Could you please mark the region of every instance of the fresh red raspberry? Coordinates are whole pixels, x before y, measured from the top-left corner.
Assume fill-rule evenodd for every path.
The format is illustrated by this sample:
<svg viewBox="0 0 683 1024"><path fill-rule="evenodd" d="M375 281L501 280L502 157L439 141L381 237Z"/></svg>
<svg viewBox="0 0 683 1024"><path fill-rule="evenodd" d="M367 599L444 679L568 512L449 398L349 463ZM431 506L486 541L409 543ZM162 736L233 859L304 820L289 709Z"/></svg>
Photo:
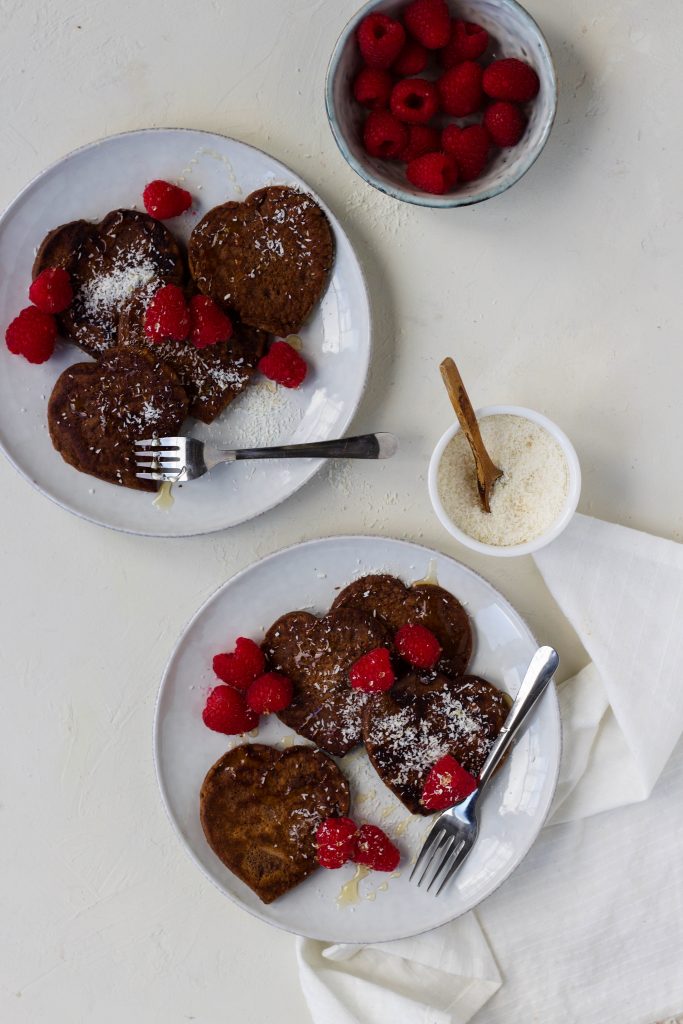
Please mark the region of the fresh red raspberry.
<svg viewBox="0 0 683 1024"><path fill-rule="evenodd" d="M439 49L444 47L448 42L450 35L450 17L446 0L415 0L406 7L404 13L404 19L407 29L418 42L428 49Z"/></svg>
<svg viewBox="0 0 683 1024"><path fill-rule="evenodd" d="M465 60L476 60L485 52L489 44L489 36L487 31L479 25L459 19L453 19L451 26L451 32L449 41L441 52L441 60L444 67L448 69Z"/></svg>
<svg viewBox="0 0 683 1024"><path fill-rule="evenodd" d="M392 66L392 71L397 75L404 77L411 77L419 74L426 68L428 61L428 54L427 49L414 40L408 39L399 56Z"/></svg>
<svg viewBox="0 0 683 1024"><path fill-rule="evenodd" d="M490 105L484 113L484 124L493 142L500 147L508 147L516 145L520 141L526 126L526 120L519 108L509 101L497 101Z"/></svg>
<svg viewBox="0 0 683 1024"><path fill-rule="evenodd" d="M359 72L354 81L353 92L356 101L366 108L373 110L388 108L393 82L393 78L386 70L365 67Z"/></svg>
<svg viewBox="0 0 683 1024"><path fill-rule="evenodd" d="M267 354L258 361L258 370L266 377L287 388L298 388L306 377L308 370L307 362L288 342L277 340L272 343Z"/></svg>
<svg viewBox="0 0 683 1024"><path fill-rule="evenodd" d="M408 137L406 127L388 111L378 110L370 112L365 123L363 137L365 149L372 156L387 159L397 159L407 142Z"/></svg>
<svg viewBox="0 0 683 1024"><path fill-rule="evenodd" d="M354 821L347 817L325 818L316 831L317 849L317 858L320 865L325 868L332 869L340 868L352 858L355 852L358 835L358 829Z"/></svg>
<svg viewBox="0 0 683 1024"><path fill-rule="evenodd" d="M437 194L443 194L453 189L457 181L458 172L456 162L452 156L439 152L429 152L412 160L407 164L406 173L409 181L416 187L426 192Z"/></svg>
<svg viewBox="0 0 683 1024"><path fill-rule="evenodd" d="M371 13L362 20L357 30L357 41L364 60L369 68L382 69L388 69L398 57L405 43L406 38L405 31L401 23L381 13Z"/></svg>
<svg viewBox="0 0 683 1024"><path fill-rule="evenodd" d="M234 652L217 654L213 659L213 670L221 681L239 689L246 689L248 685L264 673L265 667L265 657L259 645L249 638L237 637Z"/></svg>
<svg viewBox="0 0 683 1024"><path fill-rule="evenodd" d="M480 176L487 164L491 143L490 137L486 128L479 123L462 128L453 123L444 128L441 139L442 150L454 156L458 166L459 180L465 182L473 180Z"/></svg>
<svg viewBox="0 0 683 1024"><path fill-rule="evenodd" d="M255 729L258 724L259 716L248 708L242 695L236 690L229 686L220 685L211 690L208 696L202 716L205 725L214 731L230 735L242 734Z"/></svg>
<svg viewBox="0 0 683 1024"><path fill-rule="evenodd" d="M293 683L288 677L276 672L270 672L260 676L249 685L246 692L246 701L249 708L259 714L266 714L283 710L291 703L293 695Z"/></svg>
<svg viewBox="0 0 683 1024"><path fill-rule="evenodd" d="M400 852L383 830L376 826L364 823L359 830L353 859L355 863L364 865L378 871L390 872L396 869L400 861Z"/></svg>
<svg viewBox="0 0 683 1024"><path fill-rule="evenodd" d="M445 72L438 81L437 85L443 112L449 115L457 117L464 117L476 112L481 108L483 101L482 78L483 71L480 65L472 61L464 61Z"/></svg>
<svg viewBox="0 0 683 1024"><path fill-rule="evenodd" d="M477 780L454 758L450 755L446 754L437 761L431 769L425 783L422 794L421 801L426 808L433 811L444 810L453 806L463 800L478 787Z"/></svg>
<svg viewBox="0 0 683 1024"><path fill-rule="evenodd" d="M7 347L11 353L24 356L29 362L36 364L42 363L51 357L54 351L57 334L56 322L53 316L40 310L34 306L29 306L22 310L6 329L5 338Z"/></svg>
<svg viewBox="0 0 683 1024"><path fill-rule="evenodd" d="M192 198L188 191L161 179L156 179L149 183L143 191L143 203L148 214L157 219L164 220L173 218L183 213L191 206Z"/></svg>
<svg viewBox="0 0 683 1024"><path fill-rule="evenodd" d="M191 327L190 338L194 346L200 349L221 342L228 341L233 333L233 326L230 319L210 297L201 295L194 295L190 301L190 313Z"/></svg>
<svg viewBox="0 0 683 1024"><path fill-rule="evenodd" d="M368 693L383 692L391 688L396 678L393 669L389 652L386 648L378 647L361 656L350 668L349 677L351 687Z"/></svg>
<svg viewBox="0 0 683 1024"><path fill-rule="evenodd" d="M507 58L494 61L484 70L482 83L484 91L489 97L500 100L522 103L532 100L539 93L540 83L538 74L528 63L515 58Z"/></svg>
<svg viewBox="0 0 683 1024"><path fill-rule="evenodd" d="M439 659L442 649L437 637L428 629L420 624L404 624L394 636L396 648L401 657L416 667L427 669L432 668Z"/></svg>
<svg viewBox="0 0 683 1024"><path fill-rule="evenodd" d="M407 163L422 155L439 150L441 144L439 131L434 127L427 125L409 125L408 130L408 143L400 155L401 160Z"/></svg>
<svg viewBox="0 0 683 1024"><path fill-rule="evenodd" d="M29 299L38 309L45 313L54 314L60 313L67 309L73 299L73 291L69 273L63 268L56 267L46 269L40 273L32 283L29 289Z"/></svg>
<svg viewBox="0 0 683 1024"><path fill-rule="evenodd" d="M436 114L439 104L438 93L434 83L420 78L413 78L400 80L393 88L390 101L390 108L392 113L396 118L404 123L413 124L425 124Z"/></svg>
<svg viewBox="0 0 683 1024"><path fill-rule="evenodd" d="M191 325L190 314L182 288L173 284L168 284L160 288L154 295L146 309L144 323L144 332L147 338L156 343L161 343L168 339L180 341L186 340L189 334Z"/></svg>

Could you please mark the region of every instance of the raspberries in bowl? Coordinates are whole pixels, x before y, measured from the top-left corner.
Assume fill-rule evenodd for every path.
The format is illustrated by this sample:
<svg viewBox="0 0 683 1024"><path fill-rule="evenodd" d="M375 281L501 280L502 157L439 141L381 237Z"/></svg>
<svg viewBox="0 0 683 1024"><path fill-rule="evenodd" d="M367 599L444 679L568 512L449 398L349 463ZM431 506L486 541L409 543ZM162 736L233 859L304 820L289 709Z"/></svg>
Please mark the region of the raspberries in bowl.
<svg viewBox="0 0 683 1024"><path fill-rule="evenodd" d="M329 121L338 146L351 167L371 185L400 200L432 207L456 207L482 201L504 192L529 169L545 145L554 120L557 98L556 78L549 49L537 24L515 0L370 0L346 26L333 52L327 75L326 102Z"/></svg>

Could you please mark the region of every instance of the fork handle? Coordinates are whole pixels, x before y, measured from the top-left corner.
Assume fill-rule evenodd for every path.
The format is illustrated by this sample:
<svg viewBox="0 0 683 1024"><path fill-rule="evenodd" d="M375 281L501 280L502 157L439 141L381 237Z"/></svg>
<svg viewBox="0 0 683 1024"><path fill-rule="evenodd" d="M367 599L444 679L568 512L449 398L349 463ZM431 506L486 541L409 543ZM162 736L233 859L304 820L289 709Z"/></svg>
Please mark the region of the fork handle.
<svg viewBox="0 0 683 1024"><path fill-rule="evenodd" d="M271 447L244 449L231 453L235 460L256 459L300 458L321 457L330 458L383 459L391 457L396 451L398 446L396 437L389 433L376 433L347 438L325 441Z"/></svg>
<svg viewBox="0 0 683 1024"><path fill-rule="evenodd" d="M538 649L530 663L519 690L500 733L494 742L482 769L479 780L479 791L481 791L492 776L512 743L523 727L529 714L548 686L559 664L559 656L552 647L545 646Z"/></svg>

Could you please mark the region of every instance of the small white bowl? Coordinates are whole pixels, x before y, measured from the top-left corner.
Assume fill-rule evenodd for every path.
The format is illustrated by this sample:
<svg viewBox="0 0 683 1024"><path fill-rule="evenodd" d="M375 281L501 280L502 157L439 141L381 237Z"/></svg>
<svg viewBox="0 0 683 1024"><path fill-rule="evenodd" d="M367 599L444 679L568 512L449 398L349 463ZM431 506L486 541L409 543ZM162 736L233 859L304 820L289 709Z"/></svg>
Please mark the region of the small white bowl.
<svg viewBox="0 0 683 1024"><path fill-rule="evenodd" d="M458 185L455 190L443 195L433 195L420 190L407 181L404 164L372 158L365 150L362 141L362 127L366 112L354 99L352 93L353 80L363 64L356 42L356 28L370 12L380 12L397 18L409 0L370 0L351 19L339 37L328 67L325 96L328 119L338 147L349 164L364 180L377 189L399 200L427 207L450 208L465 206L484 201L500 194L520 179L538 158L550 134L557 107L557 81L551 53L540 28L528 12L515 0L449 0L452 14L481 25L488 30L492 40L490 55L520 58L532 64L540 77L540 93L528 107L528 126L518 146L498 150L484 173L474 181Z"/></svg>
<svg viewBox="0 0 683 1024"><path fill-rule="evenodd" d="M576 452L568 437L556 424L540 413L523 407L500 405L485 407L475 411L478 419L494 415L511 415L525 418L542 426L560 445L567 461L569 480L568 494L561 513L554 523L546 530L528 542L508 546L490 545L476 540L456 526L446 512L440 497L438 485L438 470L444 451L451 440L461 429L457 421L445 432L437 444L431 457L428 474L428 486L431 502L438 518L445 529L463 545L479 553L499 557L509 557L529 554L544 547L561 534L575 513L581 492L581 470Z"/></svg>

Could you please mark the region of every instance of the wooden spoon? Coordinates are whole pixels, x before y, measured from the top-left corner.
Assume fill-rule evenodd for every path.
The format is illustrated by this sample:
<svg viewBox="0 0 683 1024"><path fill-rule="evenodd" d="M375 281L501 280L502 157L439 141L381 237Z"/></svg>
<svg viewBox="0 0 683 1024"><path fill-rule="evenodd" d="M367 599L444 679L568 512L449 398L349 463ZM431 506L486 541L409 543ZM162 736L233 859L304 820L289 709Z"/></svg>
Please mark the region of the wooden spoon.
<svg viewBox="0 0 683 1024"><path fill-rule="evenodd" d="M478 490L482 508L486 513L490 513L490 498L496 481L503 476L503 472L492 461L484 445L475 413L456 365L449 356L440 365L440 370L452 404L464 433L469 443L475 460Z"/></svg>

